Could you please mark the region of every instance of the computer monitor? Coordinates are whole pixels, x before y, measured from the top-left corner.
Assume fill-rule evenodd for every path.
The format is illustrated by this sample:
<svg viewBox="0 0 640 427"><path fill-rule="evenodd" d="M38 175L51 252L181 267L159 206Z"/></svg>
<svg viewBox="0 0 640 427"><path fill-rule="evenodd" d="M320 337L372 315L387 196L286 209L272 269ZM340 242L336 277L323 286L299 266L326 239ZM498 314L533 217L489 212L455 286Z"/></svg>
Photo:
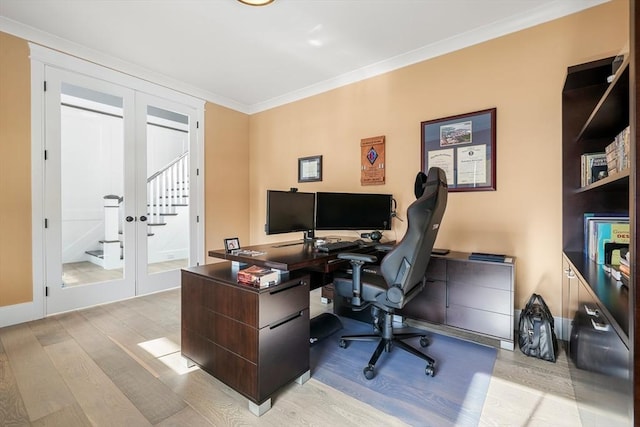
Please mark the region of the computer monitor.
<svg viewBox="0 0 640 427"><path fill-rule="evenodd" d="M266 223L265 230L266 234L277 234L301 231L305 232L305 239L313 238L315 207L315 193L296 192L290 191L267 190L266 217Z"/></svg>
<svg viewBox="0 0 640 427"><path fill-rule="evenodd" d="M393 197L389 194L351 193L329 192L317 192L316 197L316 229L321 230L391 230L392 209Z"/></svg>

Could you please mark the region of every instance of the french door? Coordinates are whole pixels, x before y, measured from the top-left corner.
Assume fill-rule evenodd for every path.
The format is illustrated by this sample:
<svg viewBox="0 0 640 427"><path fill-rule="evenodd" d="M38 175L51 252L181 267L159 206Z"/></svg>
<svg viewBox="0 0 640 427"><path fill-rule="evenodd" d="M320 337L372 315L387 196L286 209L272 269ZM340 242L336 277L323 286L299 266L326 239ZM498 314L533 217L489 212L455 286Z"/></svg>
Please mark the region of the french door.
<svg viewBox="0 0 640 427"><path fill-rule="evenodd" d="M45 119L45 165L44 178L46 314L50 314L98 304L179 286L180 268L195 264L197 232L194 204L197 182L193 179L193 156L197 151L196 110L184 105L167 101L117 84L46 66Z"/></svg>

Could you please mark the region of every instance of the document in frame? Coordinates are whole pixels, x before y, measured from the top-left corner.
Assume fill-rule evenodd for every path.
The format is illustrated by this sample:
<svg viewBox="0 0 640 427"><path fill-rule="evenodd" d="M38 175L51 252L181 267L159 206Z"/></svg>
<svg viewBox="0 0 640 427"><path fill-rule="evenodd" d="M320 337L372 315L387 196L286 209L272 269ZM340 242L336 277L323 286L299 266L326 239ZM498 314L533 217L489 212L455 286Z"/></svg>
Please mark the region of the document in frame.
<svg viewBox="0 0 640 427"><path fill-rule="evenodd" d="M465 184L476 185L486 183L486 172L487 166L486 149L486 145L474 145L457 149L457 185Z"/></svg>
<svg viewBox="0 0 640 427"><path fill-rule="evenodd" d="M428 152L428 168L435 167L439 167L445 172L448 185L455 185L454 168L454 151L453 147L448 149L434 150Z"/></svg>

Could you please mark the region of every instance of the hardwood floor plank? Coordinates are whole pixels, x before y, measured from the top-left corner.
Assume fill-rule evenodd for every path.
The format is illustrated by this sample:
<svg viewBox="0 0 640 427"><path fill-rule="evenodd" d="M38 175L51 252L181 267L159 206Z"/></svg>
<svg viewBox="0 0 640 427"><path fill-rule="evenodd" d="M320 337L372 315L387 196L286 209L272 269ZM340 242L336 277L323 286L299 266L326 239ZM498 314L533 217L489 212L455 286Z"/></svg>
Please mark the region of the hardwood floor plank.
<svg viewBox="0 0 640 427"><path fill-rule="evenodd" d="M0 329L0 339L3 345L25 407L31 421L41 418L75 403L74 397L39 342L35 337L27 323Z"/></svg>
<svg viewBox="0 0 640 427"><path fill-rule="evenodd" d="M171 375L172 371L167 366L141 347L139 344L148 341L146 338L140 335L114 317L110 311L101 306L89 311L82 311L81 315L103 334L118 346L122 346L129 355L140 363L145 365L154 376Z"/></svg>
<svg viewBox="0 0 640 427"><path fill-rule="evenodd" d="M181 427L188 426L192 427L201 426L214 426L191 407L187 406L184 409L170 417L157 424L156 423L156 427Z"/></svg>
<svg viewBox="0 0 640 427"><path fill-rule="evenodd" d="M99 310L77 312L75 318L81 320L73 320L71 314L61 319L64 326L101 370L138 409L151 423L157 423L169 417L183 409L186 405L183 400L163 383L144 365L140 363L86 319L93 313L94 318L101 315Z"/></svg>
<svg viewBox="0 0 640 427"><path fill-rule="evenodd" d="M29 323L29 326L35 336L43 347L48 345L57 343L68 339L72 339L67 332L58 321L57 319L50 317L37 320Z"/></svg>
<svg viewBox="0 0 640 427"><path fill-rule="evenodd" d="M48 415L35 421L30 425L33 427L56 427L60 426L71 427L90 427L94 425L91 422L87 417L79 404L73 404L75 405L68 406L58 411Z"/></svg>
<svg viewBox="0 0 640 427"><path fill-rule="evenodd" d="M144 416L105 374L82 348L73 339L48 346L44 349L49 355L53 363L64 378L80 406L92 424L99 425L127 426L131 425L142 426L151 424Z"/></svg>
<svg viewBox="0 0 640 427"><path fill-rule="evenodd" d="M0 340L0 426L29 426L29 418L10 366L7 356L4 352Z"/></svg>

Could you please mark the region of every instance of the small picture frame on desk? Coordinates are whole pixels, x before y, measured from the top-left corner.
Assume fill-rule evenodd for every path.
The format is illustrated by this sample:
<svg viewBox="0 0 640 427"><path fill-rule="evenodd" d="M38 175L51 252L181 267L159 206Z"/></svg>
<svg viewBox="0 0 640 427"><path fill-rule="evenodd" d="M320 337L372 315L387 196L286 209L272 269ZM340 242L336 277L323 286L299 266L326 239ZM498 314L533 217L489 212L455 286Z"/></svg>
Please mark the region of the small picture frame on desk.
<svg viewBox="0 0 640 427"><path fill-rule="evenodd" d="M228 238L224 239L224 244L226 252L229 253L240 250L241 249L239 241L239 238L235 237L233 238Z"/></svg>

